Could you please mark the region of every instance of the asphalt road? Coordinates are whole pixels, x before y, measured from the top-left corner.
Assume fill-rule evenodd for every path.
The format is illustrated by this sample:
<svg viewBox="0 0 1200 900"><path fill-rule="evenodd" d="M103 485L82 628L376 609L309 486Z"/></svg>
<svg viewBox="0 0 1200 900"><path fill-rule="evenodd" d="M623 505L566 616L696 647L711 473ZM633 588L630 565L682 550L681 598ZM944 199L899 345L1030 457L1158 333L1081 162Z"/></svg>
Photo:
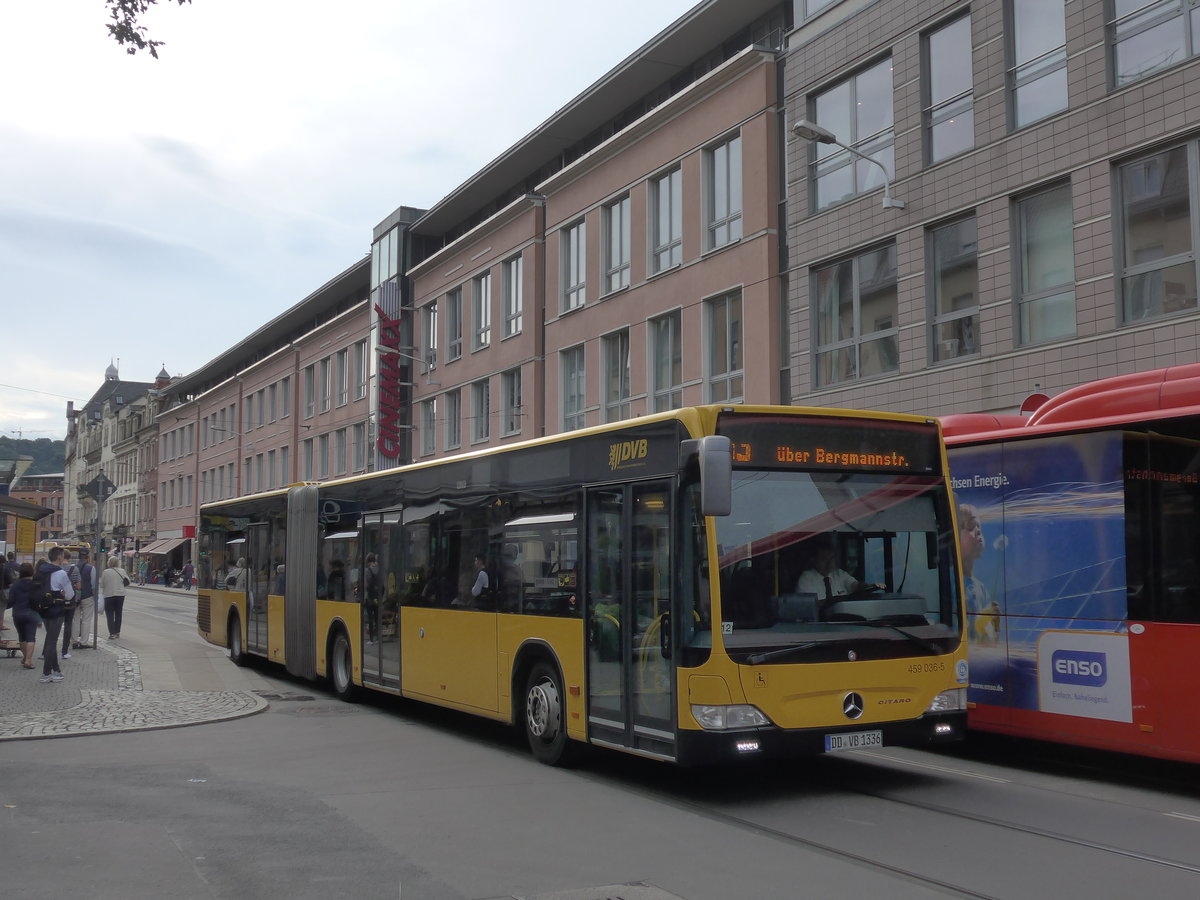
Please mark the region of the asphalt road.
<svg viewBox="0 0 1200 900"><path fill-rule="evenodd" d="M339 703L318 686L292 680L271 669L250 669L242 677L271 702L266 713L183 729L0 743L0 898L404 898L508 898L637 900L830 897L1191 897L1200 892L1200 798L1184 782L1131 781L1116 770L1074 770L1061 756L1057 764L1005 759L1010 750L949 756L890 750L840 755L748 769L682 770L609 752L587 752L574 770L551 769L535 763L509 729L388 697L355 706ZM206 680L234 668L195 636L189 597L145 593L130 596L128 618L160 660L176 658Z"/></svg>

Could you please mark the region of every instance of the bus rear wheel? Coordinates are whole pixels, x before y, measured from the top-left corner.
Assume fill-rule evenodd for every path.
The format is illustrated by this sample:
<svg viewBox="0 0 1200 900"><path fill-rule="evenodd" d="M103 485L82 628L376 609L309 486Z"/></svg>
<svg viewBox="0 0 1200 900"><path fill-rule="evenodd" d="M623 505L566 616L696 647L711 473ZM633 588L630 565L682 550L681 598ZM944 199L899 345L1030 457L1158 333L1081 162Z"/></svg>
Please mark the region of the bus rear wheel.
<svg viewBox="0 0 1200 900"><path fill-rule="evenodd" d="M329 664L330 680L335 694L343 701L352 702L357 698L357 688L353 680L353 654L349 639L344 630L339 629L333 641L329 656Z"/></svg>
<svg viewBox="0 0 1200 900"><path fill-rule="evenodd" d="M245 666L248 661L243 644L240 620L236 614L229 617L227 637L227 645L229 649L229 659L238 666Z"/></svg>
<svg viewBox="0 0 1200 900"><path fill-rule="evenodd" d="M526 734L531 751L537 760L548 765L563 765L567 761L568 741L564 716L562 683L557 669L549 663L539 662L532 668L526 685L524 722Z"/></svg>

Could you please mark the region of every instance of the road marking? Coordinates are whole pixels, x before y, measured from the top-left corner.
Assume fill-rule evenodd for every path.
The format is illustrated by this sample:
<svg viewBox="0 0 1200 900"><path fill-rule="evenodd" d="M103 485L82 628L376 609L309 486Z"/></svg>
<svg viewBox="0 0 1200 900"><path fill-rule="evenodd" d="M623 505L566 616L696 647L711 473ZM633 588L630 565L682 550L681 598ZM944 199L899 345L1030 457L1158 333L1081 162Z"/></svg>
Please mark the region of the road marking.
<svg viewBox="0 0 1200 900"><path fill-rule="evenodd" d="M1177 818L1200 823L1200 816L1174 812L1163 813L1165 816Z"/></svg>
<svg viewBox="0 0 1200 900"><path fill-rule="evenodd" d="M856 751L859 756L868 756L889 762L912 767L933 770L996 783L1007 784L1012 783L1011 780L949 767L916 762L869 751Z"/></svg>

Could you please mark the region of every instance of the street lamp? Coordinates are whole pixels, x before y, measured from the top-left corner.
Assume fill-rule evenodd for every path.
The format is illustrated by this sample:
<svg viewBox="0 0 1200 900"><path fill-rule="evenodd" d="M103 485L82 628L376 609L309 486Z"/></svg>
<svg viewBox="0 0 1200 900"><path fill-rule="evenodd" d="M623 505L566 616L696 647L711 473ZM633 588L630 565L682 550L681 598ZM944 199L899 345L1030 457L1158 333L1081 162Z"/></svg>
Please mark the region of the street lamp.
<svg viewBox="0 0 1200 900"><path fill-rule="evenodd" d="M807 120L802 119L795 123L792 128L794 134L801 139L826 144L832 144L845 150L856 157L879 167L883 173L884 183L884 190L882 205L884 209L903 209L905 205L903 201L897 200L891 196L889 176L886 167L879 161L837 140L836 135L829 130Z"/></svg>

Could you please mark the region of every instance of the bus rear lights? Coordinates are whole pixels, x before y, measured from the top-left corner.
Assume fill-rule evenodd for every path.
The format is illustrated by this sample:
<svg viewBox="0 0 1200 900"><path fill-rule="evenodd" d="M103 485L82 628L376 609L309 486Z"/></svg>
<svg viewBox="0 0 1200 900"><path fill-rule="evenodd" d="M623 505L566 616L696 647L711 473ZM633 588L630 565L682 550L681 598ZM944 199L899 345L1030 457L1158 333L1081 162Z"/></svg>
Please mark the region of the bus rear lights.
<svg viewBox="0 0 1200 900"><path fill-rule="evenodd" d="M937 713L966 710L966 698L967 692L965 688L956 688L937 694L926 711L932 713Z"/></svg>
<svg viewBox="0 0 1200 900"><path fill-rule="evenodd" d="M951 724L942 722L944 723L937 723L934 727L934 735L938 737L944 737L952 734L954 729Z"/></svg>
<svg viewBox="0 0 1200 900"><path fill-rule="evenodd" d="M770 720L758 709L752 705L744 704L715 706L692 704L691 709L694 719L706 730L727 730L765 726L770 725Z"/></svg>
<svg viewBox="0 0 1200 900"><path fill-rule="evenodd" d="M760 743L756 740L738 740L735 745L739 754L759 752L760 748Z"/></svg>

